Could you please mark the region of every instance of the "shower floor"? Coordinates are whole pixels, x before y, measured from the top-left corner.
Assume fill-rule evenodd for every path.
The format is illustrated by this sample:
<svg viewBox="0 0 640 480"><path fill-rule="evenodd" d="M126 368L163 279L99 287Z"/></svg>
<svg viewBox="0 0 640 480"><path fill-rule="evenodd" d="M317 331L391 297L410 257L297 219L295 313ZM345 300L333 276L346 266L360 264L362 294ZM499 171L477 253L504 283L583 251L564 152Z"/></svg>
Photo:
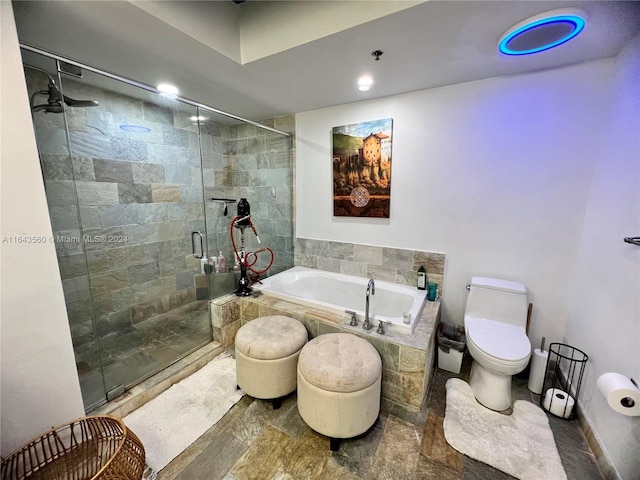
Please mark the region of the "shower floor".
<svg viewBox="0 0 640 480"><path fill-rule="evenodd" d="M86 410L89 411L105 402L105 384L107 392L123 383L127 389L163 369L193 351L212 341L211 325L207 301L187 304L134 325L125 328L118 332L101 338L101 365L94 367L87 361L80 360L77 365Z"/></svg>

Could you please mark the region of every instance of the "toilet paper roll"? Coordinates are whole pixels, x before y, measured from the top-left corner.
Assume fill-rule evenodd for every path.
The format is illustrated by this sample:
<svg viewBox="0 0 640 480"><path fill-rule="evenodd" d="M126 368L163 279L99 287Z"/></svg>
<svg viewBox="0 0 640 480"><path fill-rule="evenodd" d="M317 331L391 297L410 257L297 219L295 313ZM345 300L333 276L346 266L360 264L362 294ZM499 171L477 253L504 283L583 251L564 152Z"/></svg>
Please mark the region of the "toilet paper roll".
<svg viewBox="0 0 640 480"><path fill-rule="evenodd" d="M624 415L631 416L640 416L640 390L632 383L630 379L618 373L609 372L600 376L597 381L597 386L606 399L610 407L615 411Z"/></svg>
<svg viewBox="0 0 640 480"><path fill-rule="evenodd" d="M542 392L548 356L549 351L543 351L539 349L535 349L531 359L530 374L529 373L528 389L534 393L539 394Z"/></svg>
<svg viewBox="0 0 640 480"><path fill-rule="evenodd" d="M564 418L569 418L573 409L575 401L569 394L560 389L550 388L546 392L543 405L546 410L559 417Z"/></svg>

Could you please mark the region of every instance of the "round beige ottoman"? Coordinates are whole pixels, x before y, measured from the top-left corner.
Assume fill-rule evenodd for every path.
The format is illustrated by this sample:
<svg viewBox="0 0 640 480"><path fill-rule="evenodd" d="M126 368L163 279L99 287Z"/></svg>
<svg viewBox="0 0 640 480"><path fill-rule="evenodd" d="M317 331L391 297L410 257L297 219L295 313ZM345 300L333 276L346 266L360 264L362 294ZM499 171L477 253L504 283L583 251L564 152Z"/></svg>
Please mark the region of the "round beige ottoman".
<svg viewBox="0 0 640 480"><path fill-rule="evenodd" d="M308 342L302 349L298 362L298 381L297 404L300 415L307 425L317 432L330 437L330 447L332 451L338 451L340 439L354 437L365 432L375 423L380 410L382 362L378 353L369 342L352 334L344 333L333 333L321 335Z"/></svg>
<svg viewBox="0 0 640 480"><path fill-rule="evenodd" d="M283 397L296 390L296 367L300 351L307 341L307 330L300 321L286 316L266 316L252 320L241 327L238 331L235 338L236 373L238 386L247 394L258 399L272 399L274 409L279 408Z"/></svg>

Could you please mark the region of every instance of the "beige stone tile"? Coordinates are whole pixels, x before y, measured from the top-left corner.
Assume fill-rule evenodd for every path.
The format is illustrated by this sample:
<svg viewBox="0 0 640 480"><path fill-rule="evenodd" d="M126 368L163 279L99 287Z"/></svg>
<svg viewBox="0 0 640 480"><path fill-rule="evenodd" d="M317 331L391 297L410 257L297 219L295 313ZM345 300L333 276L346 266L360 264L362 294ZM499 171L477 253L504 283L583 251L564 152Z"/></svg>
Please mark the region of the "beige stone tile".
<svg viewBox="0 0 640 480"><path fill-rule="evenodd" d="M154 203L162 203L171 202L173 203L180 202L182 198L181 193L181 189L179 185L159 184L152 184L152 198Z"/></svg>
<svg viewBox="0 0 640 480"><path fill-rule="evenodd" d="M268 305L259 305L259 317L278 315L285 315L286 317L287 313L286 310L282 310Z"/></svg>
<svg viewBox="0 0 640 480"><path fill-rule="evenodd" d="M263 431L255 440L251 446L236 463L231 470L231 472L237 480L261 480L273 478L283 465L285 461L290 455L293 444L292 440L284 433L271 426L267 426Z"/></svg>
<svg viewBox="0 0 640 480"><path fill-rule="evenodd" d="M222 342L221 342L224 347L229 347L234 345L235 341L235 337L241 325L241 321L237 321L222 327L221 332L222 337L221 338Z"/></svg>
<svg viewBox="0 0 640 480"><path fill-rule="evenodd" d="M404 346L400 346L399 361L399 372L403 373L418 374L423 375L426 361L426 351Z"/></svg>
<svg viewBox="0 0 640 480"><path fill-rule="evenodd" d="M376 458L386 464L394 466L397 470L410 474L414 472L417 465L422 436L421 428L394 417L388 417L384 431L376 452Z"/></svg>
<svg viewBox="0 0 640 480"><path fill-rule="evenodd" d="M403 420L418 426L423 426L426 418L426 412L416 407L405 404L406 403L395 402L383 397L381 404L381 411L390 416L392 415Z"/></svg>
<svg viewBox="0 0 640 480"><path fill-rule="evenodd" d="M211 319L213 327L221 328L222 326L222 307L223 306L212 303L211 302L210 307Z"/></svg>
<svg viewBox="0 0 640 480"><path fill-rule="evenodd" d="M241 316L243 321L246 321L258 318L259 314L258 309L259 311L259 304L250 300L242 299L241 304Z"/></svg>
<svg viewBox="0 0 640 480"><path fill-rule="evenodd" d="M404 469L400 469L394 464L385 461L376 456L372 460L369 472L367 474L364 478L367 480L415 480L415 471L409 471Z"/></svg>
<svg viewBox="0 0 640 480"><path fill-rule="evenodd" d="M321 335L331 333L343 333L342 329L336 326L328 324L325 322L318 322L318 335Z"/></svg>
<svg viewBox="0 0 640 480"><path fill-rule="evenodd" d="M200 439L193 444L183 452L166 467L161 472L157 480L170 480L175 479L180 480L203 479L217 479L222 478L248 448L248 446L228 433L222 432L206 440Z"/></svg>
<svg viewBox="0 0 640 480"><path fill-rule="evenodd" d="M321 475L325 467L327 460L331 455L327 438L317 433L310 429L307 429L296 443L292 447L289 455L284 465L284 472L296 479L310 479L323 478Z"/></svg>
<svg viewBox="0 0 640 480"><path fill-rule="evenodd" d="M415 407L420 408L423 402L423 394L424 376L420 374L401 374L402 388L402 398L404 402Z"/></svg>
<svg viewBox="0 0 640 480"><path fill-rule="evenodd" d="M309 309L305 314L306 317L313 320L317 320L331 323L337 325L342 321L343 315L331 312L311 309Z"/></svg>
<svg viewBox="0 0 640 480"><path fill-rule="evenodd" d="M240 306L238 300L233 302L229 302L223 305L221 311L221 326L223 327L232 323L240 320Z"/></svg>
<svg viewBox="0 0 640 480"><path fill-rule="evenodd" d="M361 480L362 478L343 466L338 464L332 456L327 461L321 477L324 480Z"/></svg>
<svg viewBox="0 0 640 480"><path fill-rule="evenodd" d="M402 393L404 402L417 407L421 407L424 399L424 389L426 352L411 347L401 346L400 351L399 370L402 376Z"/></svg>
<svg viewBox="0 0 640 480"><path fill-rule="evenodd" d="M430 463L440 463L458 472L462 472L462 459L463 455L448 444L444 436L443 423L443 417L436 415L432 411L428 411L425 425L422 436L421 454L425 456Z"/></svg>
<svg viewBox="0 0 640 480"><path fill-rule="evenodd" d="M404 402L402 376L398 373L392 370L386 369L383 368L382 375L382 397L397 402Z"/></svg>
<svg viewBox="0 0 640 480"><path fill-rule="evenodd" d="M309 339L314 338L319 335L319 321L317 320L311 319L302 314L295 313L297 314L293 314L293 318L295 318L302 322L305 326L307 330Z"/></svg>
<svg viewBox="0 0 640 480"><path fill-rule="evenodd" d="M228 431L237 438L249 444L255 441L267 426L271 424L277 419L288 413L290 408L295 408L295 398L291 397L284 400L280 409L273 410L271 401L254 400L238 419L229 425Z"/></svg>
<svg viewBox="0 0 640 480"><path fill-rule="evenodd" d="M281 408L281 409L285 410L281 415L272 422L272 425L285 433L295 441L298 441L300 438L309 428L301 417L298 410L295 396L285 399ZM286 408L287 402L292 404L291 408Z"/></svg>
<svg viewBox="0 0 640 480"><path fill-rule="evenodd" d="M437 253L429 253L428 271L438 275L444 275L445 259L446 258L445 254Z"/></svg>
<svg viewBox="0 0 640 480"><path fill-rule="evenodd" d="M463 479L462 472L446 465L429 459L423 455L420 455L414 478L416 480L458 480Z"/></svg>

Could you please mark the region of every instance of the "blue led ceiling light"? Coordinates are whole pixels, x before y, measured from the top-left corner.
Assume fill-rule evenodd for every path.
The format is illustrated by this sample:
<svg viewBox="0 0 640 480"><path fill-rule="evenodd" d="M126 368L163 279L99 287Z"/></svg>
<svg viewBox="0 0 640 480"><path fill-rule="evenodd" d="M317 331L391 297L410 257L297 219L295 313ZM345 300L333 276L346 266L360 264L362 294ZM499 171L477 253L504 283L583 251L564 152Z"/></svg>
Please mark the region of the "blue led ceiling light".
<svg viewBox="0 0 640 480"><path fill-rule="evenodd" d="M565 43L578 35L584 29L586 22L582 14L551 11L529 18L513 27L501 37L499 44L499 51L506 55L528 55L551 49Z"/></svg>
<svg viewBox="0 0 640 480"><path fill-rule="evenodd" d="M119 125L119 128L124 131L132 133L147 133L151 132L151 128L143 126L136 125L122 124L124 125Z"/></svg>

